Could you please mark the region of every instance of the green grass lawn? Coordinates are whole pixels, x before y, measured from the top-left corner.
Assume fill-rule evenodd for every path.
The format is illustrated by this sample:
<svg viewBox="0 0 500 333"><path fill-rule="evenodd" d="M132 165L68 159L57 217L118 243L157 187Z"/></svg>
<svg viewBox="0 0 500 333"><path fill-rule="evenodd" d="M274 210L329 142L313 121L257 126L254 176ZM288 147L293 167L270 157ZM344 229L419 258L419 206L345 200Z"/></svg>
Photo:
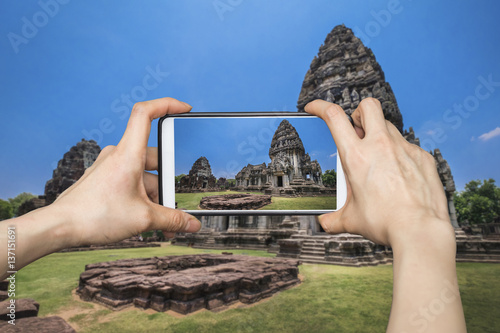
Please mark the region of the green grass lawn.
<svg viewBox="0 0 500 333"><path fill-rule="evenodd" d="M331 210L336 209L336 197L318 196L320 197L296 197L292 198L284 197L280 197L272 196L272 203L261 208L263 210L306 210L310 209L321 210ZM176 193L175 197L179 209L197 210L200 201L203 197L216 195L249 193L257 195L264 195L260 192L247 192L226 191L222 192L187 193Z"/></svg>
<svg viewBox="0 0 500 333"><path fill-rule="evenodd" d="M304 279L301 285L280 293L271 298L256 305L244 308L236 308L217 313L202 311L183 317L132 308L119 312L100 308L95 310L93 304L74 300L71 293L78 285L78 279L86 264L128 258L203 253L218 253L222 251L195 249L176 246L158 248L129 249L63 253L56 253L41 259L19 271L16 286L18 298L31 297L40 303L40 316L52 315L73 309L74 313L69 318L70 323L78 326L81 332L267 332L385 332L389 314L392 294L392 265L358 268L327 265L302 265L299 270ZM499 282L500 265L488 264L458 263L457 269L467 323L469 332L500 332L500 286ZM264 251L232 250L233 253L264 256L275 256Z"/></svg>
<svg viewBox="0 0 500 333"><path fill-rule="evenodd" d="M195 210L199 209L198 206L202 198L208 196L220 195L231 194L236 194L249 193L259 195L264 195L260 192L248 192L226 191L222 191L220 192L214 192L192 193L175 193L175 200L177 204L178 209Z"/></svg>
<svg viewBox="0 0 500 333"><path fill-rule="evenodd" d="M272 203L262 208L264 210L308 210L312 209L319 210L332 210L336 209L336 197L318 196L320 197L297 197L293 198L283 197L272 197Z"/></svg>

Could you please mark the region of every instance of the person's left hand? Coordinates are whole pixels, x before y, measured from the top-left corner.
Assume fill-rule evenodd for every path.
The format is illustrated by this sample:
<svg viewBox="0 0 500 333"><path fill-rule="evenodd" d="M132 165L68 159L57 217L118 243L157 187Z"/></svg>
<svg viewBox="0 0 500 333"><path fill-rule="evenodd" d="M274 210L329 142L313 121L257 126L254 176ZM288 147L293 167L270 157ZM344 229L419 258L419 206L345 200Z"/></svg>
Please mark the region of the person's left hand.
<svg viewBox="0 0 500 333"><path fill-rule="evenodd" d="M167 114L183 113L191 111L191 106L172 98L162 98L154 100L134 104L125 133L117 146L108 146L103 149L95 162L76 183L62 193L50 207L52 211L65 219L68 229L62 232L71 239L71 246L112 243L119 241L149 230L162 230L168 238L175 232L197 232L201 227L200 222L194 217L179 210L167 208L158 204L158 176L144 170L158 170L157 148L147 147L152 120Z"/></svg>

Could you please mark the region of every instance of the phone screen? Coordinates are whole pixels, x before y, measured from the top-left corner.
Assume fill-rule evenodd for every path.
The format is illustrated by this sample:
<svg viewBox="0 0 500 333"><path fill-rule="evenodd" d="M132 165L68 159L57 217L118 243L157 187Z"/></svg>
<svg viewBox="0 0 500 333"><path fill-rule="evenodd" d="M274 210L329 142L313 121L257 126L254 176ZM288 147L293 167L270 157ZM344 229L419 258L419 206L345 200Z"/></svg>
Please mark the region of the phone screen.
<svg viewBox="0 0 500 333"><path fill-rule="evenodd" d="M175 208L191 211L277 211L331 211L337 209L337 150L329 130L324 121L316 117L242 117L174 118L169 120L173 122L173 157Z"/></svg>

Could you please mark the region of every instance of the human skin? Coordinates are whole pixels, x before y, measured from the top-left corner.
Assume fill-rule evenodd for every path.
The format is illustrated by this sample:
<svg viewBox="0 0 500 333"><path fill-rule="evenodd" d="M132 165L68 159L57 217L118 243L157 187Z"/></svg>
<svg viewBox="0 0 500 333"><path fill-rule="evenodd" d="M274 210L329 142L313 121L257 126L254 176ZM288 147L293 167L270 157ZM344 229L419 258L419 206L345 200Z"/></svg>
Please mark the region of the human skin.
<svg viewBox="0 0 500 333"><path fill-rule="evenodd" d="M13 219L2 221L0 225L0 249L6 253L0 256L1 278L7 277L8 266L7 257L7 236L8 227L15 227L15 271L41 257L65 248L85 245L117 242L148 230L162 230L169 238L176 232L197 232L202 226L195 217L181 211L164 207L158 204L158 182L157 175L145 171L158 169L157 148L147 147L152 120L167 114L190 112L192 106L171 98L164 98L140 103L134 105L125 133L116 147L110 146L104 148L94 163L77 182L65 191L50 205Z"/></svg>
<svg viewBox="0 0 500 333"><path fill-rule="evenodd" d="M458 287L455 262L456 249L455 234L450 222L445 194L432 156L419 147L407 142L393 124L384 119L383 112L379 101L370 97L362 101L352 115L354 128L340 106L319 99L310 103L304 108L308 113L321 117L328 125L338 149L346 179L348 192L346 204L339 210L320 217L320 222L325 231L332 234L346 232L360 234L376 243L393 247L393 299L387 332L467 332Z"/></svg>

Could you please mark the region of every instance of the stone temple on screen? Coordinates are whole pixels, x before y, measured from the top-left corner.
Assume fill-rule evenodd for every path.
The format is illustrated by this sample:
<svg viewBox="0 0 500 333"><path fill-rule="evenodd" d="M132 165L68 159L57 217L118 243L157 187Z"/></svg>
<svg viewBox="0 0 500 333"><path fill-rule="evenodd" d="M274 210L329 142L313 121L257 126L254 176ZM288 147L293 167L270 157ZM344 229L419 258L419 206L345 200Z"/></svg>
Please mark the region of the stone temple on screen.
<svg viewBox="0 0 500 333"><path fill-rule="evenodd" d="M264 163L256 165L249 164L236 174L236 187L238 191L258 191L275 196L316 195L327 195L335 194L335 190L324 186L322 182L322 170L320 165L317 160L311 160L310 155L306 153L301 139L295 128L285 119L279 125L272 139L271 145L269 149L269 156L272 161L268 164Z"/></svg>

